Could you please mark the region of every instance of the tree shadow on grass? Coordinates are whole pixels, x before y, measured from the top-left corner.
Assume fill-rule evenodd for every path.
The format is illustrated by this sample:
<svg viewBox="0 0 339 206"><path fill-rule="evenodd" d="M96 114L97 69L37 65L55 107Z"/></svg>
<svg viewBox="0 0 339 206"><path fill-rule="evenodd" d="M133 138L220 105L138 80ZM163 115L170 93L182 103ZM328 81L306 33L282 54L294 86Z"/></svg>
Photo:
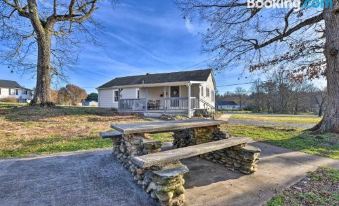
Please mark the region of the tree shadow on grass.
<svg viewBox="0 0 339 206"><path fill-rule="evenodd" d="M104 108L84 107L76 107L58 106L49 108L45 108L37 106L13 106L11 107L0 107L0 114L5 115L5 119L11 121L38 121L42 119L54 117L65 116L76 116L89 115L106 117L119 116L128 117L128 116L136 118L135 116L118 114L116 110Z"/></svg>
<svg viewBox="0 0 339 206"><path fill-rule="evenodd" d="M304 152L309 154L327 157L334 159L339 159L339 134L334 133L318 134L313 134L308 131L304 131L300 134L294 136L290 138L276 139L269 139L259 141L262 142L289 149L291 150Z"/></svg>

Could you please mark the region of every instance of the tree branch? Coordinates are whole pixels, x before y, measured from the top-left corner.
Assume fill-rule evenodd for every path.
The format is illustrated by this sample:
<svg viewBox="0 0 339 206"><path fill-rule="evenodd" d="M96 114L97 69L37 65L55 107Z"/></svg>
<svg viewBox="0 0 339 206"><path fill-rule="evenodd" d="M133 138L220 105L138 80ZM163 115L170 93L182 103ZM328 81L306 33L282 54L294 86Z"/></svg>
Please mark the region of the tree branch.
<svg viewBox="0 0 339 206"><path fill-rule="evenodd" d="M255 49L259 49L269 45L275 42L283 39L283 38L288 36L302 28L306 26L311 25L320 21L323 20L323 15L322 13L318 15L305 20L302 22L289 29L284 29L285 32L280 34L279 35L260 44L256 44L255 47Z"/></svg>
<svg viewBox="0 0 339 206"><path fill-rule="evenodd" d="M27 10L27 5L23 7L21 7L18 1L19 0L14 0L14 3L13 3L8 0L3 0L4 3L11 7L16 11L17 11L20 16L24 17L29 18L29 13L25 10Z"/></svg>
<svg viewBox="0 0 339 206"><path fill-rule="evenodd" d="M41 36L45 34L45 32L42 21L40 20L38 11L37 4L36 0L26 0L28 1L29 15L31 21L33 26L37 32L38 36Z"/></svg>

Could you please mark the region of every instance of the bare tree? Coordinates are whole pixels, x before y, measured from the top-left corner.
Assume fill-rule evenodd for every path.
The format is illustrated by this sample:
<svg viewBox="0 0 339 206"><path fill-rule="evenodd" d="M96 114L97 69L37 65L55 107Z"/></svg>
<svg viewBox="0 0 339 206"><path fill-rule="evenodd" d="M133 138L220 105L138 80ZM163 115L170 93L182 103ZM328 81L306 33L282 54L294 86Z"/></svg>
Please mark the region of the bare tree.
<svg viewBox="0 0 339 206"><path fill-rule="evenodd" d="M44 105L51 101L51 91L50 87L53 76L62 76L63 66L77 58L72 49L75 44L77 44L84 34L90 34L90 33L84 22L94 23L91 18L94 12L97 8L97 0L70 0L62 1L58 0L48 1L26 0L0 0L0 41L4 43L5 48L1 57L10 67L21 69L25 71L34 71L36 75L36 85L34 97L32 103ZM37 56L36 63L31 59ZM38 55L31 55L33 53Z"/></svg>
<svg viewBox="0 0 339 206"><path fill-rule="evenodd" d="M314 92L314 96L313 96L315 101L318 106L318 115L320 118L323 114L323 112L325 107L327 95L326 89L322 90L318 89L320 90L318 90Z"/></svg>
<svg viewBox="0 0 339 206"><path fill-rule="evenodd" d="M235 95L237 96L239 103L240 109L243 109L243 103L244 95L246 94L246 90L241 87L237 87L235 90Z"/></svg>
<svg viewBox="0 0 339 206"><path fill-rule="evenodd" d="M246 0L179 0L178 5L183 11L184 17L193 19L197 16L208 23L209 27L203 36L204 44L204 50L215 56L212 66L216 69L226 69L232 62L232 65L242 65L251 71L260 70L267 70L282 64L289 68L290 76L301 81L306 78L316 78L324 74L327 78L328 104L323 119L318 126L317 131L322 132L339 132L339 60L338 56L339 46L339 1L333 1L333 6L327 3L330 1L323 1L324 5L324 9L309 9L306 4L313 1L301 1L301 4L307 6L298 11L293 8L289 9L255 8L248 8Z"/></svg>

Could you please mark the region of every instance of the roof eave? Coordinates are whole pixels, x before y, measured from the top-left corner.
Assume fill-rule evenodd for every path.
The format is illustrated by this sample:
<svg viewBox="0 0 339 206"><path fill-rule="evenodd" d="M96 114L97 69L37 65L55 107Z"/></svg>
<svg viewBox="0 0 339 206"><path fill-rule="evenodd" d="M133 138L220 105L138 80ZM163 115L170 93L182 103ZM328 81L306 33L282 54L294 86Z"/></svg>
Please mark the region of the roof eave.
<svg viewBox="0 0 339 206"><path fill-rule="evenodd" d="M111 89L131 88L137 88L150 87L167 86L188 85L187 84L195 82L193 81L181 81L179 82L170 82L158 83L140 84L128 85L124 85L108 87L99 87L97 88L98 90Z"/></svg>

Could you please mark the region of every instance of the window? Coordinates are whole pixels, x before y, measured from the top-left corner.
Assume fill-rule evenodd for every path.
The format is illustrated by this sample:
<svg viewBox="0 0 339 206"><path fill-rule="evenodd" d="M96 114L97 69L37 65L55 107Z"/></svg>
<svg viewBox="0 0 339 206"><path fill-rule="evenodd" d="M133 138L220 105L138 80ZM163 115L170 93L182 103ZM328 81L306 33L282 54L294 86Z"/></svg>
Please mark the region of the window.
<svg viewBox="0 0 339 206"><path fill-rule="evenodd" d="M28 95L28 90L24 90L24 94L27 95Z"/></svg>
<svg viewBox="0 0 339 206"><path fill-rule="evenodd" d="M119 91L117 90L118 91L114 91L114 101L117 102L119 101Z"/></svg>
<svg viewBox="0 0 339 206"><path fill-rule="evenodd" d="M206 87L206 97L209 97L210 95L210 91L208 87Z"/></svg>
<svg viewBox="0 0 339 206"><path fill-rule="evenodd" d="M204 96L204 87L202 85L200 91L201 89L201 96Z"/></svg>
<svg viewBox="0 0 339 206"><path fill-rule="evenodd" d="M0 96L1 94L1 87L0 89Z"/></svg>
<svg viewBox="0 0 339 206"><path fill-rule="evenodd" d="M214 90L211 90L211 99L214 103L215 99L215 94Z"/></svg>
<svg viewBox="0 0 339 206"><path fill-rule="evenodd" d="M10 88L9 89L9 95L15 95L15 90L14 90Z"/></svg>
<svg viewBox="0 0 339 206"><path fill-rule="evenodd" d="M19 91L18 89L15 89L15 95L18 95Z"/></svg>
<svg viewBox="0 0 339 206"><path fill-rule="evenodd" d="M137 93L137 99L141 98L140 97L140 90L138 88Z"/></svg>

